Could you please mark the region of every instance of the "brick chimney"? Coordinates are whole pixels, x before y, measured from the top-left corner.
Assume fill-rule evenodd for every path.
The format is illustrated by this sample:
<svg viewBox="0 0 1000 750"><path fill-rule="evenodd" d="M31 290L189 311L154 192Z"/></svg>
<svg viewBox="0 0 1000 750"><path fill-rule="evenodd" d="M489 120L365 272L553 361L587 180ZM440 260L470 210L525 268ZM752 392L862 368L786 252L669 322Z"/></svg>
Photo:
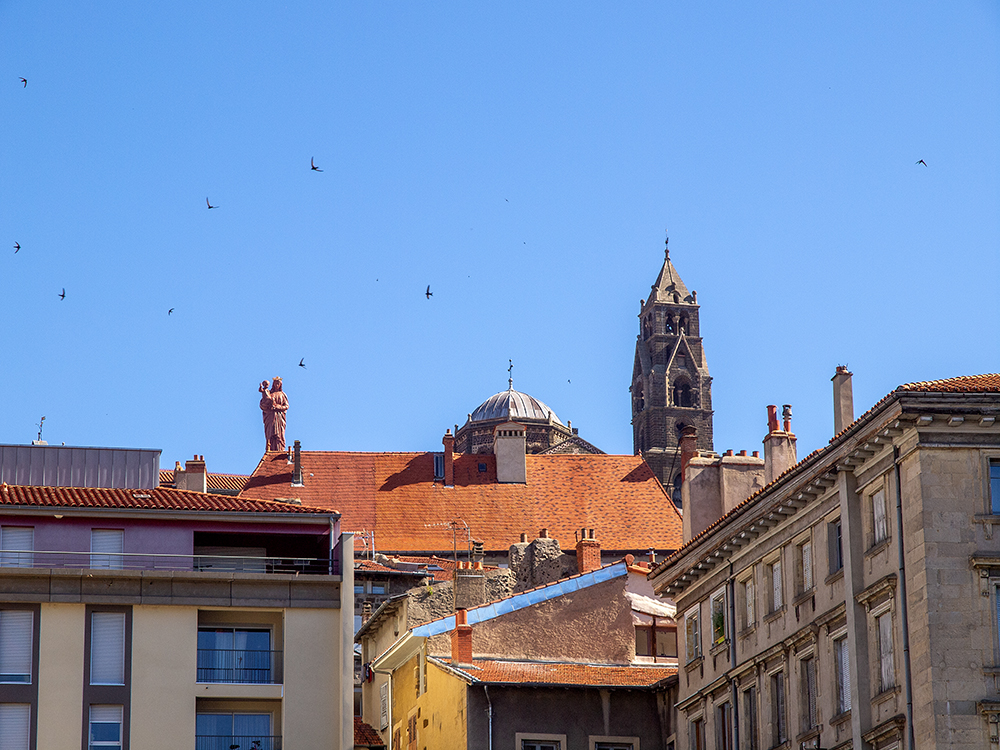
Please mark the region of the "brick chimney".
<svg viewBox="0 0 1000 750"><path fill-rule="evenodd" d="M764 449L764 481L766 485L797 463L796 437L791 431L791 405L785 404L783 408L783 425L779 430L777 414L777 407L773 405L768 405L768 435L763 439Z"/></svg>
<svg viewBox="0 0 1000 750"><path fill-rule="evenodd" d="M454 448L455 436L448 429L443 437L444 477L444 485L448 487L454 486Z"/></svg>
<svg viewBox="0 0 1000 750"><path fill-rule="evenodd" d="M580 537L576 545L576 555L578 567L578 572L581 574L586 573L601 567L601 546L599 542L595 537L595 529L582 528L580 533Z"/></svg>
<svg viewBox="0 0 1000 750"><path fill-rule="evenodd" d="M496 459L497 481L501 483L526 483L526 439L524 426L514 422L509 422L498 425L494 430L494 452Z"/></svg>
<svg viewBox="0 0 1000 750"><path fill-rule="evenodd" d="M690 425L683 428L680 441L681 461L681 471L682 477L685 477L686 469L689 464L691 459L698 454L697 443L697 429Z"/></svg>
<svg viewBox="0 0 1000 750"><path fill-rule="evenodd" d="M834 415L834 435L838 434L854 421L852 374L845 366L837 366L835 375L832 379L833 385Z"/></svg>
<svg viewBox="0 0 1000 750"><path fill-rule="evenodd" d="M295 440L293 450L294 452L293 465L292 486L303 486L303 475L301 459L301 445L299 440Z"/></svg>
<svg viewBox="0 0 1000 750"><path fill-rule="evenodd" d="M179 464L175 465L174 482L177 489L207 493L207 471L204 456L195 454L193 459L186 461L184 470L179 470Z"/></svg>
<svg viewBox="0 0 1000 750"><path fill-rule="evenodd" d="M456 629L451 632L451 664L471 664L473 660L472 635L472 629L467 620L467 613L465 609L458 609L455 613Z"/></svg>

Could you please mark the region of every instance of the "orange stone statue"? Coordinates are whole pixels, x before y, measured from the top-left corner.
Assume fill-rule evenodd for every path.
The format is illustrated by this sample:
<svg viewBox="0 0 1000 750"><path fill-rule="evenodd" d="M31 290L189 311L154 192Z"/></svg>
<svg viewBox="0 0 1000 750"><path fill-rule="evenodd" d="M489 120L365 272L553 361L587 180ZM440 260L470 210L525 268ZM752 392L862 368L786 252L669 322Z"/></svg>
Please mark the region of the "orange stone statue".
<svg viewBox="0 0 1000 750"><path fill-rule="evenodd" d="M258 390L261 394L260 405L262 412L266 444L265 451L286 451L285 435L286 421L286 413L288 409L288 400L282 389L282 379L276 376L268 391L268 380L262 381Z"/></svg>

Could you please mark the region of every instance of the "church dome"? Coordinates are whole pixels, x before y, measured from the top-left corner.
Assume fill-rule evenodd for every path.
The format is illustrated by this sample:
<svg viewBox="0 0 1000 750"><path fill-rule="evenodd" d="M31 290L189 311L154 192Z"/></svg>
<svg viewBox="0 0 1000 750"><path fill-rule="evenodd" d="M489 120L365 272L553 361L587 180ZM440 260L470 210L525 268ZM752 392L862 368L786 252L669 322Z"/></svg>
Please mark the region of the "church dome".
<svg viewBox="0 0 1000 750"><path fill-rule="evenodd" d="M543 421L548 423L550 416L554 423L559 425L563 424L547 405L531 396L521 392L510 389L493 395L473 411L469 418L469 422L481 422L499 419Z"/></svg>

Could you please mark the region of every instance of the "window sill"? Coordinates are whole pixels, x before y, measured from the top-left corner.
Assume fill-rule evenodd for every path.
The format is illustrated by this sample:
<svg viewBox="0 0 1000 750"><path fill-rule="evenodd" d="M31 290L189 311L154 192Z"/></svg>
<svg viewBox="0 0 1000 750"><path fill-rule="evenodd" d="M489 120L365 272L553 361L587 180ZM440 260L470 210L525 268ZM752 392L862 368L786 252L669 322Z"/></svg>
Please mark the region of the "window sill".
<svg viewBox="0 0 1000 750"><path fill-rule="evenodd" d="M864 553L864 558L867 560L885 550L889 547L891 540L890 536L875 544Z"/></svg>
<svg viewBox="0 0 1000 750"><path fill-rule="evenodd" d="M784 615L786 611L786 607L782 605L783 606L766 615L763 619L763 623L770 623L775 621L779 619Z"/></svg>
<svg viewBox="0 0 1000 750"><path fill-rule="evenodd" d="M844 569L842 566L841 568L827 576L824 582L827 586L843 578L844 573Z"/></svg>
<svg viewBox="0 0 1000 750"><path fill-rule="evenodd" d="M872 705L878 705L899 694L901 690L900 686L896 685L882 691L882 692L874 696L871 700Z"/></svg>
<svg viewBox="0 0 1000 750"><path fill-rule="evenodd" d="M711 647L710 651L710 655L714 657L718 656L720 654L727 652L730 644L729 639L724 640L716 643Z"/></svg>
<svg viewBox="0 0 1000 750"><path fill-rule="evenodd" d="M699 655L685 664L685 668L687 671L691 671L701 666L704 659L702 655Z"/></svg>
<svg viewBox="0 0 1000 750"><path fill-rule="evenodd" d="M808 601L816 592L816 588L815 585L799 594L792 601L793 606L798 606Z"/></svg>
<svg viewBox="0 0 1000 750"><path fill-rule="evenodd" d="M808 742L820 736L822 728L822 725L817 725L796 736L795 742L801 746L803 743Z"/></svg>
<svg viewBox="0 0 1000 750"><path fill-rule="evenodd" d="M756 629L756 622L747 626L737 634L737 638L745 638L754 633Z"/></svg>
<svg viewBox="0 0 1000 750"><path fill-rule="evenodd" d="M851 715L851 711L849 708L848 710L838 714L829 720L829 724L832 726L837 726L844 723L850 721Z"/></svg>

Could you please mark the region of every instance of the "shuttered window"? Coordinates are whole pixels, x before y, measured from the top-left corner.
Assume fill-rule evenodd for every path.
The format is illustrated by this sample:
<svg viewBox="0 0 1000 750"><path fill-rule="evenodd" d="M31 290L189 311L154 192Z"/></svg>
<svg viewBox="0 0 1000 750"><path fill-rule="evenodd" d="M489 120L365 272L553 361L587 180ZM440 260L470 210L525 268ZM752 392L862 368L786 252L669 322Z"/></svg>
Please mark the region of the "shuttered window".
<svg viewBox="0 0 1000 750"><path fill-rule="evenodd" d="M89 721L89 750L108 750L122 747L122 735L123 707L119 705L91 705Z"/></svg>
<svg viewBox="0 0 1000 750"><path fill-rule="evenodd" d="M29 750L30 714L30 705L24 704L5 703L0 705L0 750Z"/></svg>
<svg viewBox="0 0 1000 750"><path fill-rule="evenodd" d="M876 618L878 636L881 690L884 691L895 686L895 679L893 649L892 621L890 612L886 612Z"/></svg>
<svg viewBox="0 0 1000 750"><path fill-rule="evenodd" d="M811 541L805 541L800 547L803 591L808 591L812 589L814 584L813 578L812 557Z"/></svg>
<svg viewBox="0 0 1000 750"><path fill-rule="evenodd" d="M779 745L784 743L787 739L785 704L785 685L783 672L777 672L771 676L772 730L773 736L771 745Z"/></svg>
<svg viewBox="0 0 1000 750"><path fill-rule="evenodd" d="M753 686L744 691L744 727L747 750L757 750L758 746L757 705L756 690Z"/></svg>
<svg viewBox="0 0 1000 750"><path fill-rule="evenodd" d="M91 568L100 569L121 569L123 565L123 530L103 529L93 529L91 533Z"/></svg>
<svg viewBox="0 0 1000 750"><path fill-rule="evenodd" d="M0 530L0 567L33 567L33 527L25 527L3 526Z"/></svg>
<svg viewBox="0 0 1000 750"><path fill-rule="evenodd" d="M801 661L801 676L804 699L803 704L803 731L807 731L818 725L817 706L817 686L816 661L814 656Z"/></svg>
<svg viewBox="0 0 1000 750"><path fill-rule="evenodd" d="M689 662L701 655L700 630L699 624L698 609L694 608L686 613L685 618L686 640L686 660Z"/></svg>
<svg viewBox="0 0 1000 750"><path fill-rule="evenodd" d="M124 685L125 639L125 612L92 612L91 646L91 684Z"/></svg>
<svg viewBox="0 0 1000 750"><path fill-rule="evenodd" d="M770 580L771 590L771 613L781 609L783 605L782 574L781 569L781 560L779 558L767 566Z"/></svg>
<svg viewBox="0 0 1000 750"><path fill-rule="evenodd" d="M885 499L885 495L884 491L880 489L871 496L873 520L874 538L873 543L878 544L888 538L888 530Z"/></svg>
<svg viewBox="0 0 1000 750"><path fill-rule="evenodd" d="M837 689L838 713L844 713L851 710L851 684L849 662L848 642L846 637L834 640L834 649L837 677Z"/></svg>
<svg viewBox="0 0 1000 750"><path fill-rule="evenodd" d="M32 653L33 613L29 611L9 610L0 610L0 683L32 683Z"/></svg>

